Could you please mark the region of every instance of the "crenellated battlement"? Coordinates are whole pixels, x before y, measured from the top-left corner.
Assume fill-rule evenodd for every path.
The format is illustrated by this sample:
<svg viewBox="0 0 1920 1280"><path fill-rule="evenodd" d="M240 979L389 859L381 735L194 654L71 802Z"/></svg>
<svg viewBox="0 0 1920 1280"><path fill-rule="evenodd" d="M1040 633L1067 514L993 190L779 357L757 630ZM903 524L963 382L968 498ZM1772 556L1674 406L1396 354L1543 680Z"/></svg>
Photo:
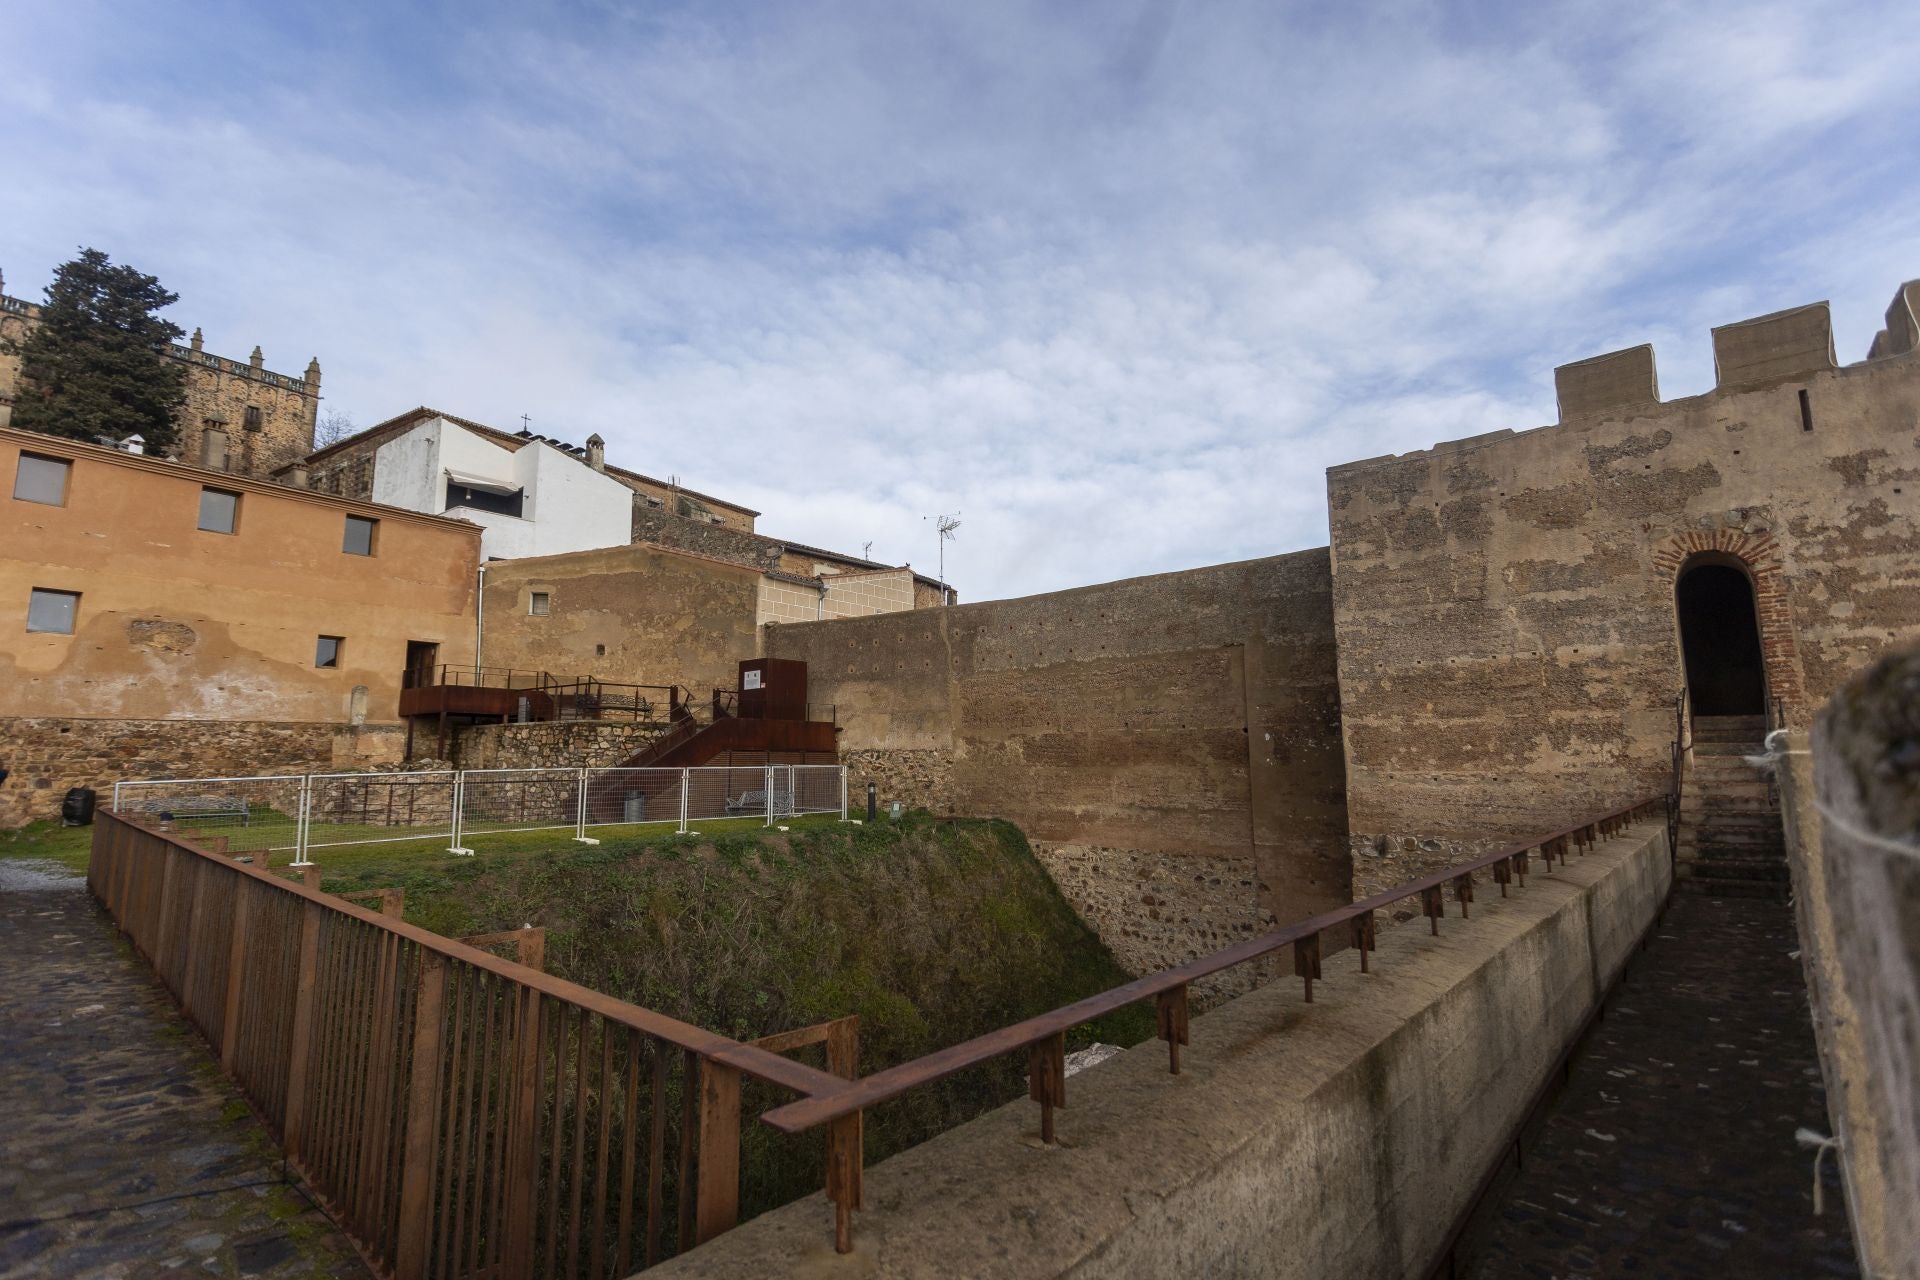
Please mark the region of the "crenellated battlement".
<svg viewBox="0 0 1920 1280"><path fill-rule="evenodd" d="M1845 366L1836 359L1829 304L1824 300L1712 328L1716 387L1700 396L1665 402L1659 394L1655 352L1648 343L1557 366L1555 370L1558 422L1522 431L1502 429L1397 455L1382 455L1334 466L1330 472L1345 472L1393 461L1462 450L1572 422L1617 414L1645 414L1678 404L1864 366L1913 353L1920 344L1920 279L1900 285L1887 311L1886 326L1876 336L1865 360Z"/></svg>

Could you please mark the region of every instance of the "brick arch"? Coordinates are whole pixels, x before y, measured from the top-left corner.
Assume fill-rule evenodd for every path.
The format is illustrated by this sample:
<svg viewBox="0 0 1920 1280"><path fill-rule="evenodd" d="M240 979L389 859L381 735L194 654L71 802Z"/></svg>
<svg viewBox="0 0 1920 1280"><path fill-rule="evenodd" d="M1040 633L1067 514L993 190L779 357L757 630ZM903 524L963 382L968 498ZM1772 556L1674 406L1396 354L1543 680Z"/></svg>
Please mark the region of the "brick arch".
<svg viewBox="0 0 1920 1280"><path fill-rule="evenodd" d="M1739 561L1747 569L1753 584L1768 693L1791 711L1803 706L1804 692L1793 620L1787 596L1782 552L1776 540L1766 531L1749 532L1739 528L1723 527L1714 529L1692 530L1671 536L1654 548L1653 563L1671 593L1683 566L1697 554L1715 552Z"/></svg>

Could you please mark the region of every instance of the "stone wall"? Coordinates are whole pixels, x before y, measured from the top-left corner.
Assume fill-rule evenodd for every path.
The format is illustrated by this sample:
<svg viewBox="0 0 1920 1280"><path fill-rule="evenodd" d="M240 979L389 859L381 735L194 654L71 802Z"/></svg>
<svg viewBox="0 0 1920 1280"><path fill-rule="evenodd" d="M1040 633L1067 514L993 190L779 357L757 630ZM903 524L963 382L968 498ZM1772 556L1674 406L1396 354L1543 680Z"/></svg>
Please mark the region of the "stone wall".
<svg viewBox="0 0 1920 1280"><path fill-rule="evenodd" d="M757 613L760 572L744 566L643 544L492 563L486 573L484 659L487 666L544 670L569 677L589 673L606 681L659 686L678 684L703 699L711 689L736 687L739 661L758 655ZM530 614L530 594L535 591L548 594L548 614Z"/></svg>
<svg viewBox="0 0 1920 1280"><path fill-rule="evenodd" d="M748 528L714 524L704 520L695 520L649 504L643 495L635 494L632 541L690 551L763 570L778 568L782 549L778 542L755 534Z"/></svg>
<svg viewBox="0 0 1920 1280"><path fill-rule="evenodd" d="M1315 551L1011 600L766 628L766 656L807 660L811 701L836 704L853 805L863 807L865 778L881 780L883 796L1018 823L1060 877L1070 899L1129 967L1144 971L1183 960L1277 918L1290 920L1350 899L1327 552Z"/></svg>
<svg viewBox="0 0 1920 1280"><path fill-rule="evenodd" d="M1701 555L1743 567L1755 586L1769 692L1795 721L1897 637L1920 634L1920 581L1911 570L1920 549L1920 464L1913 453L1920 422L1920 360L1908 354L1832 369L1823 309L1801 310L1715 331L1722 385L1707 395L1665 403L1647 401L1650 353L1623 352L1614 375L1588 368L1561 378L1562 402L1579 411L1562 425L1518 434L1507 431L1329 470L1335 613L1354 858L1362 885L1396 880L1502 838L1519 838L1666 788L1677 695L1685 682L1674 603L1676 573Z"/></svg>
<svg viewBox="0 0 1920 1280"><path fill-rule="evenodd" d="M1265 1277L1274 1280L1365 1280L1427 1275L1484 1176L1511 1151L1512 1135L1658 914L1672 882L1662 823L1647 822L1508 897L1476 903L1470 920L1451 912L1438 939L1417 928L1384 933L1366 978L1351 954L1328 958L1309 1006L1295 981L1278 981L1193 1019L1178 1076L1168 1075L1166 1048L1155 1039L1068 1079L1054 1147L1037 1141L1037 1106L1023 1098L867 1169L849 1258L833 1254L832 1209L818 1193L759 1216L659 1267L660 1279L857 1274L867 1280L918 1280L962 1274L1021 1280L1085 1277Z"/></svg>
<svg viewBox="0 0 1920 1280"><path fill-rule="evenodd" d="M169 777L229 777L362 769L397 765L404 751L404 729L395 725L359 726L298 722L0 717L0 762L12 775L0 787L0 829L58 815L64 792L71 787L93 787L106 805L114 782Z"/></svg>
<svg viewBox="0 0 1920 1280"><path fill-rule="evenodd" d="M478 724L458 730L454 744L454 765L462 769L573 767L599 768L616 766L656 740L667 730L664 722L566 721L541 723Z"/></svg>

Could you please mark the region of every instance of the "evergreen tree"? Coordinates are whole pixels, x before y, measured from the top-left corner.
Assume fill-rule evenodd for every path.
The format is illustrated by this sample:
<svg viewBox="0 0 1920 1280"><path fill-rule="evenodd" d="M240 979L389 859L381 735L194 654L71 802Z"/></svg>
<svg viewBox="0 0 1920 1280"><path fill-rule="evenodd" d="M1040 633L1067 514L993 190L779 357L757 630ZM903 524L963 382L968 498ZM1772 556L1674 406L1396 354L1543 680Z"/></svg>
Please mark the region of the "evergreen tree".
<svg viewBox="0 0 1920 1280"><path fill-rule="evenodd" d="M162 453L173 445L178 435L174 414L185 400L187 369L165 355L168 344L182 336L182 329L154 313L178 300L177 295L163 288L156 278L125 265L112 265L104 252L83 247L79 257L58 268L35 326L22 341L7 346L21 360L12 427L89 441L140 434L149 453Z"/></svg>

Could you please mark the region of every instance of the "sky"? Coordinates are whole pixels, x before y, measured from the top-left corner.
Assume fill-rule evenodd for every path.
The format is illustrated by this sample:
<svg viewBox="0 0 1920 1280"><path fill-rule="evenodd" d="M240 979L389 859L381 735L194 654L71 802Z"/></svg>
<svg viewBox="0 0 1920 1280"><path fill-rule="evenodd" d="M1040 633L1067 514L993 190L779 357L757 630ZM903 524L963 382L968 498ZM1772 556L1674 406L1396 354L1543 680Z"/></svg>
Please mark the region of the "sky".
<svg viewBox="0 0 1920 1280"><path fill-rule="evenodd" d="M1326 545L1326 466L1554 420L1553 366L1652 341L1666 399L1712 388L1711 326L1828 298L1842 362L1862 359L1898 282L1920 275L1920 6L1904 3L1283 4L1279 0L875 3L114 3L8 0L0 9L0 265L9 295L38 299L55 266L88 245L156 275L182 298L167 314L218 352L296 374L318 356L326 407L364 427L418 405L578 443L599 431L612 461L759 509L763 533L934 571L937 514L960 514L945 569L963 599L998 598Z"/></svg>

